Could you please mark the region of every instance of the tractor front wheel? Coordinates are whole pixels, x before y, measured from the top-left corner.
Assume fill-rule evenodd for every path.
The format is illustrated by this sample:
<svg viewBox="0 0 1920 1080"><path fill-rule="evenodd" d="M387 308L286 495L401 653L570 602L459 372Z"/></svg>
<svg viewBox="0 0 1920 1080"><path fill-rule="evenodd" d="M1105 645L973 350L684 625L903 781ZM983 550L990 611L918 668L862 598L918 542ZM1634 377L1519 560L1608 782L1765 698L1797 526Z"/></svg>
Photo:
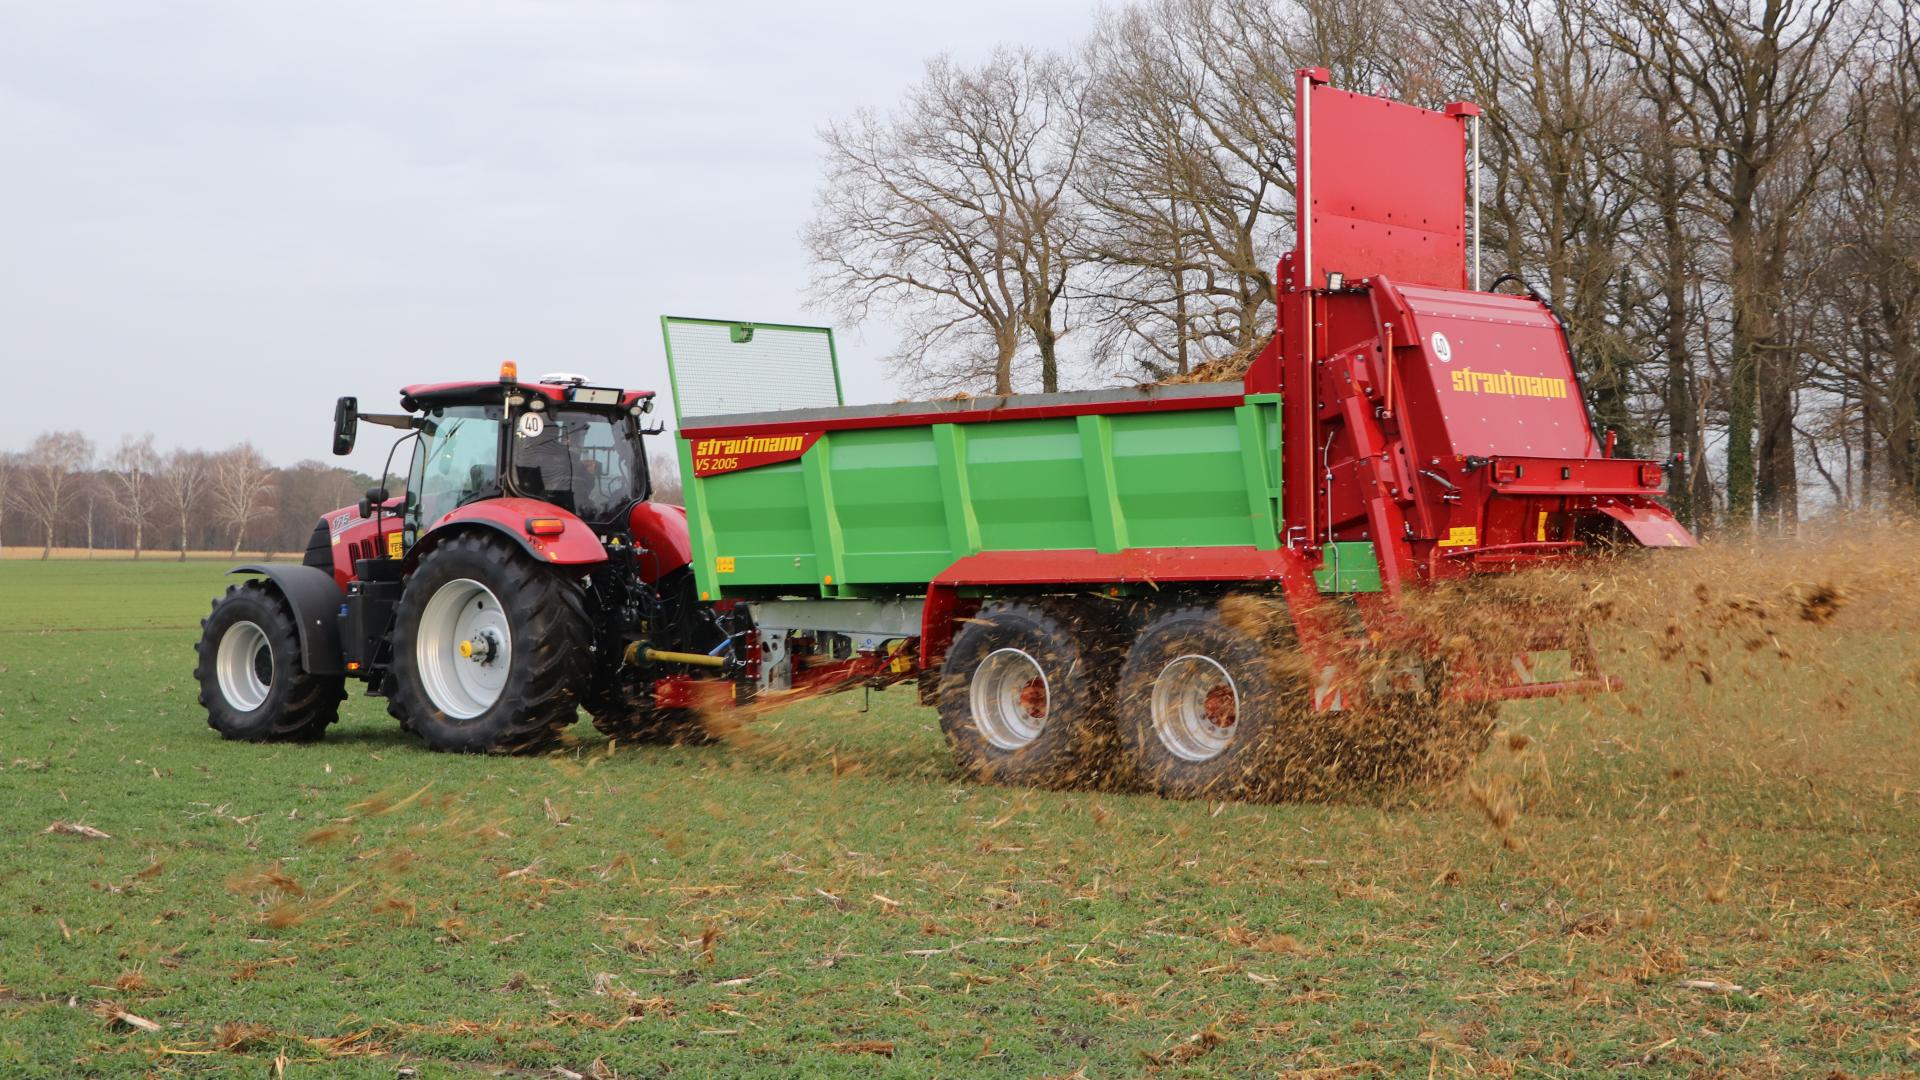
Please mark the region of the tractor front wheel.
<svg viewBox="0 0 1920 1080"><path fill-rule="evenodd" d="M196 646L197 662L194 675L200 687L199 701L207 711L209 725L226 738L249 742L317 740L337 718L339 702L345 697L344 678L312 675L304 669L295 617L283 597L271 586L256 579L232 586L202 622L203 634Z"/></svg>
<svg viewBox="0 0 1920 1080"><path fill-rule="evenodd" d="M536 751L552 744L577 718L576 707L589 676L591 630L581 587L560 569L535 561L506 539L477 532L450 537L428 553L408 580L396 613L393 641L393 686L388 710L432 750L467 753Z"/></svg>

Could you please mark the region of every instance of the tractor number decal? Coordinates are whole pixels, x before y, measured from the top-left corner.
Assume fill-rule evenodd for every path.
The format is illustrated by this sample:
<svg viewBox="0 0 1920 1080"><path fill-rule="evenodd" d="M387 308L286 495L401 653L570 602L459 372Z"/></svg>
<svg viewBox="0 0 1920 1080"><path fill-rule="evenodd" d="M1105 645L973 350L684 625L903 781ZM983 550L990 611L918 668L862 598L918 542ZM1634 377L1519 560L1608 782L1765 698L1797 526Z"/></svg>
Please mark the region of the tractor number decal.
<svg viewBox="0 0 1920 1080"><path fill-rule="evenodd" d="M1447 537L1438 541L1438 547L1470 547L1477 544L1477 526L1465 526L1463 527L1452 527Z"/></svg>
<svg viewBox="0 0 1920 1080"><path fill-rule="evenodd" d="M1568 398L1568 385L1565 379L1540 376L1516 375L1510 372L1480 372L1463 368L1450 373L1451 387L1455 392L1556 399Z"/></svg>
<svg viewBox="0 0 1920 1080"><path fill-rule="evenodd" d="M692 439L693 472L698 478L799 459L820 438L818 431L791 435L697 437Z"/></svg>

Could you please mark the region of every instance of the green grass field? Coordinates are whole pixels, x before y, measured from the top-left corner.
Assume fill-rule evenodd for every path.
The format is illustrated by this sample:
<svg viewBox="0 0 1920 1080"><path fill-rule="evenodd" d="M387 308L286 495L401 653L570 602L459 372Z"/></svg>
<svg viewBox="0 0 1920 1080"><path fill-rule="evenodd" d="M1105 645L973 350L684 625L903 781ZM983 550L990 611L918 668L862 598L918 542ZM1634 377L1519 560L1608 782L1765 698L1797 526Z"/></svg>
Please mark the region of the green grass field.
<svg viewBox="0 0 1920 1080"><path fill-rule="evenodd" d="M162 1075L417 1076L718 1075L1314 1076L1909 1075L1920 1069L1920 661L1911 603L1855 601L1828 625L1772 619L1760 635L1692 620L1681 650L1626 625L1608 640L1634 689L1603 700L1516 706L1466 788L1367 805L1219 805L967 786L952 777L934 716L903 691L815 700L756 721L732 744L700 748L612 748L583 723L567 753L525 759L430 756L397 731L378 701L355 696L323 744L279 747L223 743L206 726L190 675L198 618L224 581L209 564L6 562L0 580L0 1077ZM57 821L96 827L109 839L45 831Z"/></svg>

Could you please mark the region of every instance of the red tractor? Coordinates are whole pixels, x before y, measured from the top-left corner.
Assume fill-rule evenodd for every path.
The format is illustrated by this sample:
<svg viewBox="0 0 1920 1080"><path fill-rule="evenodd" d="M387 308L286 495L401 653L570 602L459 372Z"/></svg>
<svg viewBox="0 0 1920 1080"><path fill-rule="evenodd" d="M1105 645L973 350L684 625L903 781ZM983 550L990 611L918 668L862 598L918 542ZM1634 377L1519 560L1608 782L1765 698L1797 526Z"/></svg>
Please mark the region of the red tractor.
<svg viewBox="0 0 1920 1080"><path fill-rule="evenodd" d="M522 383L510 362L497 380L407 386L401 393L402 415L360 414L354 398L340 398L335 415L334 453L351 452L359 420L404 430L413 444L405 494L395 499L376 487L357 505L329 513L317 524L301 564L236 566L252 579L231 587L204 621L195 674L211 726L228 738L261 741L316 739L335 721L348 677L388 700L389 712L431 749L462 752L523 751L550 745L584 707L604 733L628 738L685 739L699 730L689 710L655 701L687 702L684 694L655 695L657 681L682 682L690 671L727 675L739 631L730 608L696 600L684 509L652 502L643 437L654 394L593 386L565 374Z"/></svg>

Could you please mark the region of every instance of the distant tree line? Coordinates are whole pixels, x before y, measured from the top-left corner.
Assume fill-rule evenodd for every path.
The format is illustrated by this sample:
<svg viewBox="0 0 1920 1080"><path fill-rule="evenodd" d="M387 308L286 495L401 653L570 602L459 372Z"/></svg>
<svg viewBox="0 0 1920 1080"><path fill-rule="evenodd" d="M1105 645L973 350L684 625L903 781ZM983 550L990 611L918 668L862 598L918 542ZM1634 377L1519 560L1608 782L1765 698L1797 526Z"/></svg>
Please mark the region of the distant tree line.
<svg viewBox="0 0 1920 1080"><path fill-rule="evenodd" d="M1786 527L1798 517L1803 481L1817 485L1819 501L1859 508L1920 502L1920 0L1145 0L1101 14L1081 47L1055 54L1008 46L973 66L938 57L896 108L865 112L825 128L826 174L808 232L818 294L851 320L884 313L903 329L896 364L918 392L1003 392L1182 375L1211 360L1248 357L1272 331L1273 268L1293 233L1293 71L1327 66L1335 84L1431 106L1462 98L1482 106L1484 281L1511 271L1562 311L1597 415L1631 454L1689 459L1672 477L1676 509L1696 524Z"/></svg>
<svg viewBox="0 0 1920 1080"><path fill-rule="evenodd" d="M39 548L44 559L56 548L132 550L135 558L162 553L181 559L195 550L262 551L270 554L303 552L321 515L358 501L375 480L363 473L309 459L286 467L274 467L248 442L214 452L183 448L160 452L151 434L126 437L106 454L79 431L42 433L23 453L0 453L0 546ZM662 453L652 460L656 500L679 503L681 491L672 461ZM396 495L404 489L404 480L392 476L385 485Z"/></svg>

